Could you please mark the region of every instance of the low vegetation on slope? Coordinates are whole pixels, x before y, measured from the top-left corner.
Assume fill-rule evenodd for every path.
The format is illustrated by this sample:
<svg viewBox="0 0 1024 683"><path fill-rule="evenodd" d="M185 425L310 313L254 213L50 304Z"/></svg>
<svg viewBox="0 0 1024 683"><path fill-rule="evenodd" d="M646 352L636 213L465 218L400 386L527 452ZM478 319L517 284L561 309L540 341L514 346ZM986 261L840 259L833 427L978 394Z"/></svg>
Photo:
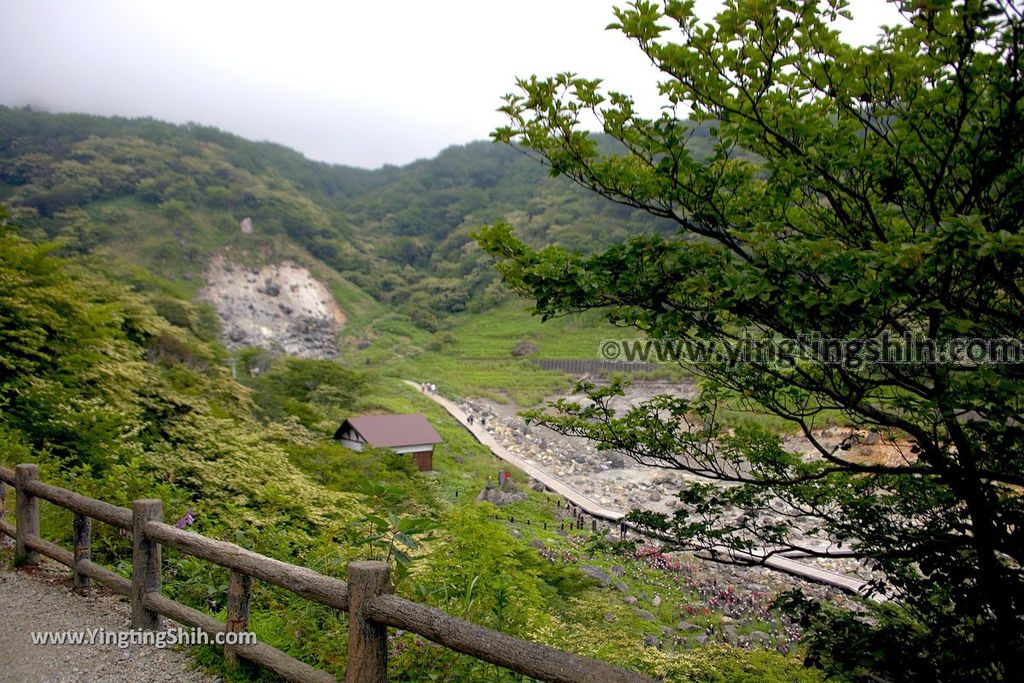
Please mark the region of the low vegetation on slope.
<svg viewBox="0 0 1024 683"><path fill-rule="evenodd" d="M557 503L532 490L514 514L545 528L544 539L560 555L543 555L488 505L471 502L496 465L492 457L425 397L390 378L327 361L277 357L255 349L239 354L233 379L226 352L216 341L216 320L208 309L181 298L172 284L121 265L115 268L88 257L58 258L53 244L30 242L4 221L0 235L0 463L39 462L44 479L122 506L139 497L160 497L169 520L211 536L231 540L268 555L342 577L349 560L386 555L379 542L367 542L373 528L369 512L419 520L430 535L398 549L411 555L411 571L397 573L399 592L479 623L679 680L790 680L816 677L791 657L767 650L749 653L726 646L705 650L643 648L640 640L658 624L639 623L617 594L597 587L580 572L574 552L586 535L555 533ZM256 582L251 626L261 639L336 673L344 672L345 616ZM331 433L343 415L376 410L425 413L443 437L433 475L418 474L406 458L380 451L356 455L330 442ZM395 680L502 680L506 673L398 633L391 644ZM223 617L227 573L169 550L165 555L165 591L174 598ZM94 534L94 559L123 573L130 571L130 549L116 531L97 525ZM43 536L67 545L71 526L67 513L43 505ZM204 663L219 667L219 656L212 650L200 652ZM255 670L244 670L239 681L268 676ZM609 630L608 614L619 621Z"/></svg>

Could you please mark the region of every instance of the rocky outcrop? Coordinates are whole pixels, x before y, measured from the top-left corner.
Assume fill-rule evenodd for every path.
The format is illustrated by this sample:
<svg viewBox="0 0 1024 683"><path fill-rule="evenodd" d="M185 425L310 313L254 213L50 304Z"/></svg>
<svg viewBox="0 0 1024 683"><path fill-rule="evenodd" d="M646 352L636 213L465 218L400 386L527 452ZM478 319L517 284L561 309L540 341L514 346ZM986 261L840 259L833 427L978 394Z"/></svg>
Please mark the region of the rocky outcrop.
<svg viewBox="0 0 1024 683"><path fill-rule="evenodd" d="M475 499L478 502L488 501L497 506L501 506L510 503L526 500L528 496L524 493L518 492L506 492L498 488L490 487L485 487Z"/></svg>
<svg viewBox="0 0 1024 683"><path fill-rule="evenodd" d="M594 580L601 586L605 588L609 587L611 584L611 577L600 568L590 565L581 565L579 568L580 572Z"/></svg>
<svg viewBox="0 0 1024 683"><path fill-rule="evenodd" d="M222 256L215 256L205 270L206 284L199 297L214 304L221 322L225 344L232 349L249 346L255 346L307 358L330 358L338 355L338 334L346 319L327 287L312 276L307 269L289 261L258 267L246 267L230 262Z"/></svg>

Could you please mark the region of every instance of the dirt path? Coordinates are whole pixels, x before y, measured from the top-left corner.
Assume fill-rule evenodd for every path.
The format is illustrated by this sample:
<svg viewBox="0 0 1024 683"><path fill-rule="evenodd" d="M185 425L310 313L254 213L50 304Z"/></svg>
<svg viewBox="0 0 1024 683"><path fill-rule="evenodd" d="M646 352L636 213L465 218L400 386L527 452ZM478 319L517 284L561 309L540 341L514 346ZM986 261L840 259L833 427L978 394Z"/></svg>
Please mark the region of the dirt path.
<svg viewBox="0 0 1024 683"><path fill-rule="evenodd" d="M115 644L48 645L32 644L32 634L46 632L87 632L92 629L102 629L96 634L128 631L130 612L124 600L95 589L88 597L73 593L66 568L44 563L38 568L13 570L5 564L0 567L0 683L153 683L211 683L218 680L196 671L186 652L135 644L122 649Z"/></svg>

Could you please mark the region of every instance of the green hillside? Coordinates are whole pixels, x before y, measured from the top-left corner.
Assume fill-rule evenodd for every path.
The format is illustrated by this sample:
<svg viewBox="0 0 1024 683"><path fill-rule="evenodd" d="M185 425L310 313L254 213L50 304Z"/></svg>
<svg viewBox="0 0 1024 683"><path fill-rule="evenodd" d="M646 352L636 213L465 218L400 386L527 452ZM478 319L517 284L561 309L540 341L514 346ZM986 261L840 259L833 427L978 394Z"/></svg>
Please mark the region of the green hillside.
<svg viewBox="0 0 1024 683"><path fill-rule="evenodd" d="M700 612L703 599L691 578L631 558L629 549L611 550L584 530L558 533L560 500L528 489L527 499L500 513L489 504L473 504L497 461L427 398L378 368L278 356L254 349L237 354L242 368L258 361L263 372L233 377L209 310L190 301L182 286L101 254L56 256L56 244L32 242L0 213L0 465L38 462L43 479L121 506L139 498L161 498L167 518L211 537L230 539L256 551L342 578L351 560L382 556L379 543L368 542L370 511L432 528L429 537L413 539L411 572L399 576L397 592L480 624L677 681L819 680L794 657L763 649L748 651L719 643L705 648L691 638L664 652L638 644L670 627L682 603L709 626L724 623L722 614ZM250 626L260 639L340 676L345 670L347 624L343 615L257 583ZM356 454L333 443L329 438L344 415L377 411L423 413L445 439L435 456L433 475L417 473L407 458L381 451ZM393 641L392 672L398 680L515 680L494 667L436 648L406 633ZM164 591L169 597L224 618L227 573L200 561L167 550L164 557ZM622 585L641 594L665 594L665 607L649 620L579 571L582 564L632 567ZM95 525L93 559L125 575L131 571L131 548L114 529ZM72 539L68 512L42 505L42 536L67 546ZM199 648L197 661L233 681L276 679L252 667L225 672L218 651ZM404 330L416 339L430 335L392 313L392 341ZM747 628L783 629L779 615L763 611ZM11 562L11 550L0 549L0 562Z"/></svg>
<svg viewBox="0 0 1024 683"><path fill-rule="evenodd" d="M543 325L501 286L489 261L468 235L486 223L507 219L531 244L560 244L585 251L601 248L639 231L666 231L668 225L584 191L564 179L552 178L541 164L506 146L482 142L447 149L436 158L372 171L314 162L276 144L251 142L216 129L194 125L176 126L151 120L48 113L0 107L0 200L8 205L25 235L37 240L60 239L63 253L90 254L117 278L136 278L140 272L157 274L179 297L192 298L203 283L203 269L213 254L224 253L243 264L257 265L289 258L307 266L332 292L349 319L341 341L342 356L352 363L371 365L393 375L428 378L456 394L475 394L532 404L569 384L561 374L538 371L527 358L514 358L510 352L521 339L538 345L537 358L594 358L598 341L616 334L594 316L576 320L555 320ZM252 234L243 234L238 223L247 216L255 224Z"/></svg>
<svg viewBox="0 0 1024 683"><path fill-rule="evenodd" d="M336 279L346 305L359 296L347 283L412 318L419 327L435 331L447 314L464 310L475 302L494 303L505 296L486 258L469 238L471 231L501 218L514 223L532 244L560 244L583 250L600 248L639 231L666 231L669 227L631 209L606 202L562 179L551 179L541 165L510 148L483 142L447 149L434 159L371 171L309 161L291 150L269 143L254 143L212 128L72 114L53 114L0 107L0 196L34 237L65 239L68 250L110 252L194 290L210 253L227 249L244 262L254 263L287 256L318 266ZM254 234L242 235L238 223L248 216L255 225Z"/></svg>
<svg viewBox="0 0 1024 683"><path fill-rule="evenodd" d="M44 479L122 506L142 497L161 498L169 521L193 516L192 529L342 578L349 560L378 556L379 546L367 542L370 511L421 521L432 533L405 549L414 558L397 592L481 624L674 680L816 680L786 643L782 652L711 645L687 636L665 651L639 645L675 626L681 604L705 627L720 625L726 616L704 611L696 575L654 566L581 530L558 533L560 500L524 487L528 498L505 510L472 502L498 462L435 404L398 380L434 381L448 396L476 395L531 404L569 385L565 375L538 370L530 358L594 357L598 341L615 333L593 316L565 317L544 324L501 289L489 264L467 235L489 220L513 220L534 243L552 241L588 250L662 225L591 197L514 151L482 142L449 149L433 160L370 171L314 163L278 145L251 142L210 128L0 108L0 203L0 302L0 465L38 461ZM229 353L220 343L218 318L209 305L196 300L207 261L217 253L249 266L291 259L304 265L328 287L348 316L337 361L290 358L254 348ZM345 617L260 585L254 595L251 627L262 640L337 674L344 672ZM423 412L443 437L430 476L416 472L408 460L383 451L357 455L331 442L333 431L346 415L373 412ZM444 651L405 634L393 642L392 673L400 680L514 680L496 668ZM165 593L180 601L223 617L227 574L169 550L165 557ZM665 607L643 618L613 590L597 586L578 568L588 564L606 571L623 563L631 568L620 584L638 595L665 595ZM93 558L126 574L131 553L114 530L96 526ZM43 536L66 545L70 539L69 515L43 505ZM274 680L259 670L222 671L220 655L211 649L198 651L199 661L232 680ZM742 628L782 631L780 616L766 609ZM512 355L520 341L533 345L526 356ZM238 223L248 216L255 230L244 235Z"/></svg>

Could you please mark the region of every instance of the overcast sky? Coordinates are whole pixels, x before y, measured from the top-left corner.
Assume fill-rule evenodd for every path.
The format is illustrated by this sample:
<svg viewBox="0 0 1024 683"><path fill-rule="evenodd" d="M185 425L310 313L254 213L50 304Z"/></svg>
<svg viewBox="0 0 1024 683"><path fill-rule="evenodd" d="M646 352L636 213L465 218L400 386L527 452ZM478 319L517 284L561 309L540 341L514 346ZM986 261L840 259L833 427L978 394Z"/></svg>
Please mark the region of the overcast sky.
<svg viewBox="0 0 1024 683"><path fill-rule="evenodd" d="M518 76L548 75L567 70L605 79L609 86L633 94L644 111L657 112L656 75L638 49L620 33L603 30L614 19L610 8L623 0L424 0L354 1L274 0L0 0L0 104L109 115L146 116L177 123L192 121L218 127L252 139L280 142L314 159L370 168L433 156L446 146L484 138L504 120L495 110ZM895 22L895 12L881 0L858 0L855 5L868 5L849 35L851 39L868 43L882 22ZM698 5L712 15L716 0L698 0Z"/></svg>

